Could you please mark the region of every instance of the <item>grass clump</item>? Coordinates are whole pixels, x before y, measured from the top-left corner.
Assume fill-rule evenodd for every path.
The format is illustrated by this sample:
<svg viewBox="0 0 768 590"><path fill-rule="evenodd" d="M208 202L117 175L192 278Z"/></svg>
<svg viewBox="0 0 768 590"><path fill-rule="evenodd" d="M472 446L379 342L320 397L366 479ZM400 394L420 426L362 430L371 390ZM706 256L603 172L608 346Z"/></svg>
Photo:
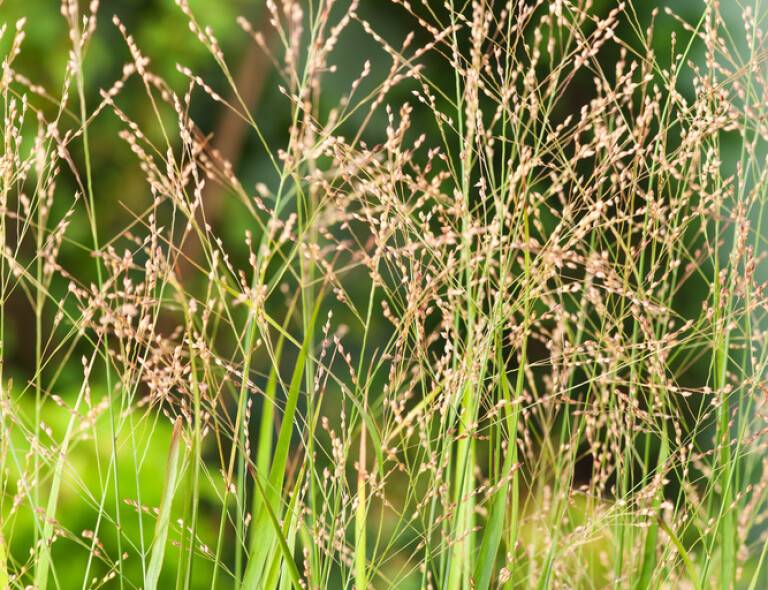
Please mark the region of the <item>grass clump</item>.
<svg viewBox="0 0 768 590"><path fill-rule="evenodd" d="M493 0L385 3L403 28L394 32L370 17L371 6L357 0L269 0L263 4L263 27L241 16L236 22L271 65L271 99L259 107L215 33L185 0L175 2L191 38L210 55L206 76L180 62L176 78L161 77L124 20L98 5L65 0L60 7L70 43L60 87L45 89L20 61L33 19L2 24L0 229L0 588L437 588L448 590L483 588L762 588L767 586L765 521L768 516L766 254L768 37L764 2L694 2L682 12L641 2ZM112 82L94 88L88 64L105 28L125 61ZM116 174L141 180L139 197L105 192L99 185L112 150L134 158ZM216 133L197 121L213 108L230 122ZM245 131L253 141L241 162L227 140Z"/></svg>

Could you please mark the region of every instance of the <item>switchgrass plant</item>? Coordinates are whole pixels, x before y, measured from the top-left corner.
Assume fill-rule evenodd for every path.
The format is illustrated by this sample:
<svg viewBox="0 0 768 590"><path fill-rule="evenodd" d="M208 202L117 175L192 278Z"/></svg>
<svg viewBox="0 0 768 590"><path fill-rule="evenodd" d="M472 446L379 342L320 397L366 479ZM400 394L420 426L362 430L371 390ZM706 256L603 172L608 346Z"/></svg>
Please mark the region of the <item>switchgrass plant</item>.
<svg viewBox="0 0 768 590"><path fill-rule="evenodd" d="M768 483L766 234L768 61L765 0L703 0L658 11L643 0L391 1L403 30L381 32L358 0L267 0L266 31L242 17L237 24L271 57L282 110L250 109L218 39L184 0L177 6L219 73L213 81L179 63L180 83L159 78L126 24L97 5L62 1L71 47L59 88L43 88L16 64L32 21L2 22L2 154L0 164L0 588L269 588L422 588L456 590L491 588L765 588ZM100 189L98 169L104 157L91 143L94 126L106 118L121 128L108 149L131 151L135 165L117 173L144 178L146 201L133 207ZM231 110L254 137L257 166L228 162L193 117L201 108ZM124 39L122 76L96 94L88 94L90 42L101 27L113 27ZM121 100L128 85L142 90L152 123L141 122ZM371 40L352 72L353 33ZM217 186L226 206L207 201L209 186ZM277 142L265 126L286 125Z"/></svg>

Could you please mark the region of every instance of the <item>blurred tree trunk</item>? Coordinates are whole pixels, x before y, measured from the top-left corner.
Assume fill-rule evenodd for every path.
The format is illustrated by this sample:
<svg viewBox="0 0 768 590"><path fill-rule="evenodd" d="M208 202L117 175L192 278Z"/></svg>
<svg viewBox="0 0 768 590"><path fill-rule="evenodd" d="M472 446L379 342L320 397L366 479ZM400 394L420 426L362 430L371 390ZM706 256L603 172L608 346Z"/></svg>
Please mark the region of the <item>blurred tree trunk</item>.
<svg viewBox="0 0 768 590"><path fill-rule="evenodd" d="M242 117L230 108L222 106L215 129L206 152L212 166L231 167L233 174L237 169L249 127ZM240 98L249 112L253 113L257 106L262 95L266 81L270 73L271 63L270 58L259 45L251 40L247 43L247 47L236 72L235 81ZM209 177L202 193L203 211L198 213L200 223L204 214L205 223L215 227L220 221L227 189L225 185ZM191 233L185 239L178 261L177 270L182 280L188 278L194 263L201 253L201 245L197 236ZM274 30L269 21L269 11L262 7L255 29L263 34L265 43L269 47L274 37ZM235 97L234 92L230 92L229 104L241 105L241 101Z"/></svg>

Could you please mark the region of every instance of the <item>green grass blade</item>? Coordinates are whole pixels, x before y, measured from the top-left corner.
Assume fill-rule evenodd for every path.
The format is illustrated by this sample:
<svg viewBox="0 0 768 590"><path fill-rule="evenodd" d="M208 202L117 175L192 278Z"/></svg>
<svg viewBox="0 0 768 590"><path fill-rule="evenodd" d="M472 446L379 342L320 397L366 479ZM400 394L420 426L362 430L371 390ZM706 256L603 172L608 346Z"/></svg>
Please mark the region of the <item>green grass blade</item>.
<svg viewBox="0 0 768 590"><path fill-rule="evenodd" d="M756 566L755 571L752 577L748 590L756 590L758 586L760 572L761 572L764 561L768 552L768 541L763 546L760 557Z"/></svg>
<svg viewBox="0 0 768 590"><path fill-rule="evenodd" d="M355 518L355 582L358 590L366 590L368 586L366 574L366 568L367 564L366 557L366 515L367 511L366 498L366 475L365 471L366 455L366 430L364 426L361 430L360 439L359 459L357 485L357 504Z"/></svg>
<svg viewBox="0 0 768 590"><path fill-rule="evenodd" d="M476 588L489 588L494 567L503 532L509 486L510 471L514 468L512 461L512 453L508 452L505 458L502 470L502 475L505 479L503 485L495 492L490 513L487 520L475 571Z"/></svg>
<svg viewBox="0 0 768 590"><path fill-rule="evenodd" d="M295 542L297 528L296 509L296 504L301 494L301 490L306 470L306 464L303 464L294 486L293 492L283 520L282 533L285 538L288 547L292 552ZM269 575L264 588L274 588L278 587L278 579L280 588L287 588L288 584L292 584L290 568L290 562L283 559L282 553L276 552L269 568Z"/></svg>
<svg viewBox="0 0 768 590"><path fill-rule="evenodd" d="M63 475L64 465L75 428L80 419L79 410L81 402L87 389L88 375L93 364L93 359L90 364L85 368L86 374L68 423L64 438L58 455L50 488L45 520L41 541L41 553L35 570L34 587L38 590L46 590L51 563L50 541L53 534L53 527Z"/></svg>
<svg viewBox="0 0 768 590"><path fill-rule="evenodd" d="M503 532L507 508L507 500L511 480L517 477L517 473L511 474L513 468L516 472L518 467L514 463L517 457L516 448L516 435L518 406L517 404L507 412L508 432L509 442L501 472L504 482L495 493L491 504L491 508L486 525L475 570L476 588L490 588L490 583ZM510 400L511 390L501 359L500 344L496 355L499 366L499 379L502 398L506 400ZM513 493L512 520L511 525L514 530L517 525L516 520L516 512L517 494ZM512 530L515 539L517 535L516 531Z"/></svg>
<svg viewBox="0 0 768 590"><path fill-rule="evenodd" d="M642 590L649 587L656 565L656 553L658 545L658 531L659 525L658 521L653 521L648 529L645 542L640 576L634 586L635 590ZM658 464L658 469L662 469L668 455L668 439L665 431L663 434L662 443ZM658 515L661 508L662 494L660 490L654 502L654 512Z"/></svg>
<svg viewBox="0 0 768 590"><path fill-rule="evenodd" d="M0 533L0 590L6 590L9 586L9 581L7 567L7 556L6 554L5 541L1 531Z"/></svg>
<svg viewBox="0 0 768 590"><path fill-rule="evenodd" d="M701 590L701 585L697 582L698 576L693 563L688 553L680 540L677 536L661 517L657 517L657 521L660 527L669 537L680 554L689 576L689 580L694 586L695 590Z"/></svg>
<svg viewBox="0 0 768 590"><path fill-rule="evenodd" d="M245 570L242 587L246 589L256 589L263 574L266 560L274 545L274 536L268 532L268 522L280 505L280 499L294 424L294 420L297 407L304 370L312 337L313 330L319 310L321 299L318 299L311 320L310 325L296 361L289 388L286 404L276 445L268 482L268 488L253 500L258 511L254 513L254 521L251 526L249 559ZM257 482L260 488L262 482Z"/></svg>
<svg viewBox="0 0 768 590"><path fill-rule="evenodd" d="M265 491L262 485L258 480L258 476L254 478L256 488L264 500L264 513L267 514L269 521L272 526L272 531L277 539L279 547L283 556L285 564L291 580L294 586L297 590L301 590L300 576L291 551L275 514L267 500Z"/></svg>
<svg viewBox="0 0 768 590"><path fill-rule="evenodd" d="M165 555L173 497L179 470L179 460L182 423L181 417L178 417L174 426L167 463L166 480L162 496L159 514L155 529L150 561L145 582L145 590L156 590Z"/></svg>

